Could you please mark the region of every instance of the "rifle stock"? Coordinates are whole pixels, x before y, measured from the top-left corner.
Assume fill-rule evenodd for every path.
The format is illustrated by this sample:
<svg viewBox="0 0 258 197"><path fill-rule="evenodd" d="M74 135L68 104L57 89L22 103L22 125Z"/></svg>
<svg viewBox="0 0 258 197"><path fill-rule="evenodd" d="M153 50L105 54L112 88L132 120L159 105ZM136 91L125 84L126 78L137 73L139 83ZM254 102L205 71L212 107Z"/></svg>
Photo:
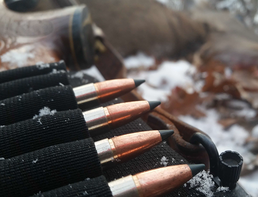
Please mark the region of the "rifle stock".
<svg viewBox="0 0 258 197"><path fill-rule="evenodd" d="M76 69L87 68L93 64L94 50L94 38L92 30L92 24L89 12L86 6L75 6L56 10L32 13L20 13L9 10L6 7L3 0L0 0L0 63L0 68L5 69L21 66L32 65L42 61L47 63L64 59L70 69Z"/></svg>

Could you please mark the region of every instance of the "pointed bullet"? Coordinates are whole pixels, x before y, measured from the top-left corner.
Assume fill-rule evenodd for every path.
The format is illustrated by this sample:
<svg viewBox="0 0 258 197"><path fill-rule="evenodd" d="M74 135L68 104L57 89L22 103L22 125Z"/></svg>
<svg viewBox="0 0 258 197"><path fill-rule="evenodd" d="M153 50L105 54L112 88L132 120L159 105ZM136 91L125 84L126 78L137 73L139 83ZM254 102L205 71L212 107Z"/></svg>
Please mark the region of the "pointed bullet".
<svg viewBox="0 0 258 197"><path fill-rule="evenodd" d="M91 136L95 136L108 131L126 124L140 117L145 113L149 112L153 107L157 105L153 104L152 107L150 105L148 101L135 101L133 102L129 102L116 104L105 107L95 108L95 109L83 112L83 115L88 127L88 130ZM153 102L156 103L158 102Z"/></svg>
<svg viewBox="0 0 258 197"><path fill-rule="evenodd" d="M113 99L121 96L129 92L140 85L140 84L144 82L144 80L124 79L112 79L114 80L109 80L101 82L96 83L92 83L77 87L73 89L78 104L84 104L85 107L85 103L89 106L96 105L100 103L103 103Z"/></svg>
<svg viewBox="0 0 258 197"><path fill-rule="evenodd" d="M177 188L185 183L193 177L193 174L197 174L200 171L204 169L204 164L191 165L183 164L181 165L177 165L164 167L151 170L139 173L132 176L132 175L127 176L108 183L111 190L113 196L137 196L141 197L146 196L150 197L163 196L167 193Z"/></svg>
<svg viewBox="0 0 258 197"><path fill-rule="evenodd" d="M106 139L95 142L95 145L98 153L102 153L99 155L101 164L120 162L128 161L129 160L145 152L156 145L162 142L163 141L165 136L161 136L165 134L166 136L167 137L173 134L173 130L165 130L164 133L162 131L155 130L151 130L153 131L144 131L133 133L127 134L120 136L114 137L110 139ZM107 151L104 153L103 149ZM105 147L106 145L106 148L102 148Z"/></svg>

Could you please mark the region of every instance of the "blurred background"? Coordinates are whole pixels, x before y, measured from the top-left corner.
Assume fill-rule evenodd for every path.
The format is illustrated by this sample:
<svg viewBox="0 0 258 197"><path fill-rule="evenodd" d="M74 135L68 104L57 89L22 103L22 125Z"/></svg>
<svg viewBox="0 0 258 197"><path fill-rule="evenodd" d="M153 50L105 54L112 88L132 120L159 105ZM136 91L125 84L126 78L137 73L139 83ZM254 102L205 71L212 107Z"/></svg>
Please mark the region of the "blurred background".
<svg viewBox="0 0 258 197"><path fill-rule="evenodd" d="M208 31L208 35L204 36L204 44L198 47L192 54L184 55L177 61L157 61L157 58L150 56L145 53L139 52L135 56L125 57L125 64L128 70L128 77L139 78L144 78L148 81L139 88L139 91L145 99L162 101L162 108L193 126L198 128L208 134L217 146L219 152L227 150L234 150L239 152L244 158L244 165L240 182L247 192L253 196L258 196L258 118L257 114L258 100L258 74L257 70L258 60L258 47L257 43L258 39L258 0L223 0L213 1L187 0L183 1L177 0L158 0L170 9L186 14L189 18L207 25ZM187 27L180 33L187 34L188 39L196 33L193 29L187 29ZM184 48L187 52L189 46L185 45L180 53L184 53Z"/></svg>
<svg viewBox="0 0 258 197"><path fill-rule="evenodd" d="M209 29L207 39L203 45L190 55L184 56L177 61L158 61L153 56L149 56L144 53L140 52L136 55L125 58L125 64L128 70L128 77L139 78L144 78L148 81L140 87L139 91L145 99L162 101L162 108L166 110L180 119L201 130L209 134L220 152L227 150L234 150L239 152L244 158L244 166L240 183L252 196L258 196L258 123L257 109L258 105L258 74L257 70L258 60L258 47L257 43L258 39L258 0L217 0L211 1L187 0L183 1L177 0L159 0L159 2L164 4L170 9L183 12L191 19L206 24ZM187 34L186 31L190 34L195 34L194 30L185 28L182 34Z"/></svg>
<svg viewBox="0 0 258 197"><path fill-rule="evenodd" d="M258 117L257 113L258 103L258 0L150 0L141 1L133 0L73 0L79 4L86 4L90 11L92 19L95 25L101 28L106 38L122 57L127 70L126 76L132 78L146 79L146 83L139 87L138 91L144 99L162 101L162 108L182 120L207 133L217 146L219 153L226 150L233 150L238 152L245 158L240 183L251 196L258 196ZM0 70L18 67L29 63L33 64L38 62L38 51L31 46L6 50L7 42L2 39L0 43ZM36 8L30 11L48 10L57 8L55 1L39 0ZM80 71L82 72L73 77L81 78L84 73L90 74L101 80L105 80L93 65L90 69ZM44 62L51 62L56 60L55 56L48 55ZM5 21L4 16L0 10L0 20Z"/></svg>

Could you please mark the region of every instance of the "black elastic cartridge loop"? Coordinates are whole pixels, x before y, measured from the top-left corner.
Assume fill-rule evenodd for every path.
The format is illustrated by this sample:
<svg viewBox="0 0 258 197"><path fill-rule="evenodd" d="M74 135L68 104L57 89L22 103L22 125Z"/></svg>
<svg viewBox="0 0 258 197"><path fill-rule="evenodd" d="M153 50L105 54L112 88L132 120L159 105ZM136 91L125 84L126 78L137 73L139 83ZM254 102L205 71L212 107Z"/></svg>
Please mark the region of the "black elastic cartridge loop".
<svg viewBox="0 0 258 197"><path fill-rule="evenodd" d="M218 151L215 145L211 139L206 135L203 134L199 132L198 132L194 134L193 134L191 138L190 139L190 143L196 144L200 143L205 149L207 152L209 156L210 164L210 173L213 174L214 178L216 176L218 176L219 168L219 164L220 164L219 160L219 156Z"/></svg>

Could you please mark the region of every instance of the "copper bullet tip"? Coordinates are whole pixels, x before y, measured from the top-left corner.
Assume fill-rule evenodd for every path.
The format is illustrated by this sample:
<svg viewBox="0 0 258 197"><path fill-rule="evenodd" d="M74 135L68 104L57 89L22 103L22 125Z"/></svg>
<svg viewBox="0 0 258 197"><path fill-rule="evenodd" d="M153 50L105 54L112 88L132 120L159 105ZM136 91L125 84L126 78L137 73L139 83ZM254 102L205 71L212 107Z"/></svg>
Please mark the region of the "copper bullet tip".
<svg viewBox="0 0 258 197"><path fill-rule="evenodd" d="M141 84L145 82L145 80L134 80L135 86L136 87L140 86Z"/></svg>
<svg viewBox="0 0 258 197"><path fill-rule="evenodd" d="M171 136L174 132L173 130L159 130L160 136L161 134L162 141L166 140L167 138Z"/></svg>
<svg viewBox="0 0 258 197"><path fill-rule="evenodd" d="M205 169L205 165L203 164L190 164L189 166L190 170L191 168L192 176L194 176L200 172L201 171Z"/></svg>
<svg viewBox="0 0 258 197"><path fill-rule="evenodd" d="M150 106L150 110L152 110L157 107L157 106L161 104L161 102L159 101L148 101L148 102Z"/></svg>

